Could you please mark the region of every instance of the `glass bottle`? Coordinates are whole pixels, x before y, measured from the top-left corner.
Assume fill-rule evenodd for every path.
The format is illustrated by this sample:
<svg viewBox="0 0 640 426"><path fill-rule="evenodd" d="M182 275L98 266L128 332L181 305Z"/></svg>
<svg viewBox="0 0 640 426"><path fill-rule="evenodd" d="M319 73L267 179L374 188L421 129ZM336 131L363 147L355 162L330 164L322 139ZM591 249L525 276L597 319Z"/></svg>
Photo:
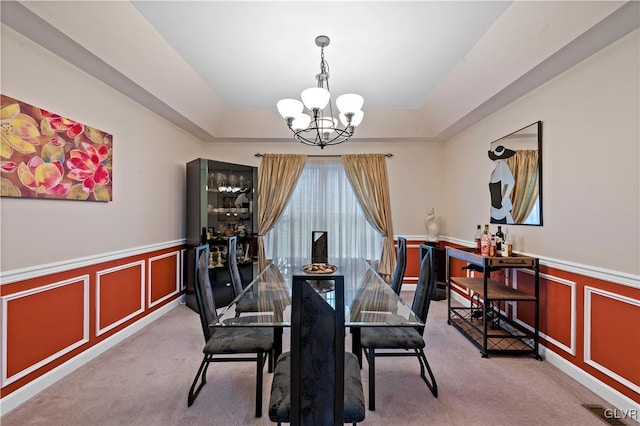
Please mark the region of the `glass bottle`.
<svg viewBox="0 0 640 426"><path fill-rule="evenodd" d="M484 226L484 230L481 237L481 255L484 256L489 256L490 246L491 244L489 230L489 226L490 225L486 224Z"/></svg>
<svg viewBox="0 0 640 426"><path fill-rule="evenodd" d="M501 257L502 248L502 244L505 240L505 236L500 226L497 227L497 232L495 233L496 241L496 254Z"/></svg>
<svg viewBox="0 0 640 426"><path fill-rule="evenodd" d="M507 257L512 255L512 241L509 236L509 234L507 228L505 228L504 233L505 233L504 240L502 246L502 255L503 257Z"/></svg>
<svg viewBox="0 0 640 426"><path fill-rule="evenodd" d="M481 240L482 236L481 225L478 224L477 226L476 233L474 239L476 247L476 251L480 252L481 250Z"/></svg>

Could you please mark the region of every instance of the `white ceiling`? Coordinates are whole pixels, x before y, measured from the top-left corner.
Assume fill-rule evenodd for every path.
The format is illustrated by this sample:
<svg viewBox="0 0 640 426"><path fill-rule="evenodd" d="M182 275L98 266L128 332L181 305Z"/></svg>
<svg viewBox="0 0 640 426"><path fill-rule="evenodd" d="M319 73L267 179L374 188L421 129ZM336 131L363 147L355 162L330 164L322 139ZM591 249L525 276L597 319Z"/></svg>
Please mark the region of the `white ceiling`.
<svg viewBox="0 0 640 426"><path fill-rule="evenodd" d="M3 23L40 44L205 141L250 140L285 140L291 137L274 105L283 97L298 97L301 90L315 85L314 75L319 72L320 50L314 43L315 36L324 34L332 38L324 56L330 66L330 87L334 96L351 91L365 96L365 117L355 136L364 140L443 140L470 126L640 26L639 2L591 1L392 1L318 2L230 1L76 1L1 2Z"/></svg>
<svg viewBox="0 0 640 426"><path fill-rule="evenodd" d="M315 3L258 2L248 6L246 2L198 2L136 1L134 5L165 39L194 69L221 98L226 105L236 108L273 108L276 102L283 97L299 97L302 90L316 85L315 76L319 71L320 50L313 41L320 34L330 36L331 42L325 50L325 58L330 64L330 88L337 94L352 92L364 95L368 108L417 108L424 103L428 95L453 69L508 6L510 2L433 2L391 3L387 2L331 4L320 7ZM178 21L190 25L176 25Z"/></svg>

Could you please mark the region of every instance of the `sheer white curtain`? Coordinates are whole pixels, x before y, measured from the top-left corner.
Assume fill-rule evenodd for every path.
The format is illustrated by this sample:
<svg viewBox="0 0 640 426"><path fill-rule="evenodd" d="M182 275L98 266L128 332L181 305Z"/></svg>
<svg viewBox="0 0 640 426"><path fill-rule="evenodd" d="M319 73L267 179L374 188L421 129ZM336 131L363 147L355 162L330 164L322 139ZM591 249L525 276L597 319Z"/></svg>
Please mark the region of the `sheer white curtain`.
<svg viewBox="0 0 640 426"><path fill-rule="evenodd" d="M367 221L354 194L339 158L309 158L288 204L275 227L264 236L267 258L290 257L311 258L311 231L328 231L328 258L351 257L362 257L368 259L378 259L383 239Z"/></svg>

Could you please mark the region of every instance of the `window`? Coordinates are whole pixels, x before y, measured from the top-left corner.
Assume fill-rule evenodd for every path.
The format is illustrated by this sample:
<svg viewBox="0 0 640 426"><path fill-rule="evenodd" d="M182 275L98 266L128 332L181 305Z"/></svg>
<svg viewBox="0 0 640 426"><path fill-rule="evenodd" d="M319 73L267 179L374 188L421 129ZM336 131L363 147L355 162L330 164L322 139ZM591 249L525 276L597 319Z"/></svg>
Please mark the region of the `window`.
<svg viewBox="0 0 640 426"><path fill-rule="evenodd" d="M275 227L265 235L266 258L291 257L311 258L311 231L328 231L328 258L353 257L362 257L368 259L378 259L381 252L383 237L367 222L344 171L341 161L333 158L315 159L309 158L286 208Z"/></svg>

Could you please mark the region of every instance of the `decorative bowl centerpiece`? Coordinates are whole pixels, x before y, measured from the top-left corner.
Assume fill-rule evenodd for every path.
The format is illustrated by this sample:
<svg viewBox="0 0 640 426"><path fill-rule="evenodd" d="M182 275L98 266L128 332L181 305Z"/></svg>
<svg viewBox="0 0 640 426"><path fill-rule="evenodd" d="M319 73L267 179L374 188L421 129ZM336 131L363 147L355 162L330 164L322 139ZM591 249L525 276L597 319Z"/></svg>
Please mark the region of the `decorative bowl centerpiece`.
<svg viewBox="0 0 640 426"><path fill-rule="evenodd" d="M330 274L336 271L337 267L333 265L325 263L312 263L302 266L302 271L309 274Z"/></svg>

